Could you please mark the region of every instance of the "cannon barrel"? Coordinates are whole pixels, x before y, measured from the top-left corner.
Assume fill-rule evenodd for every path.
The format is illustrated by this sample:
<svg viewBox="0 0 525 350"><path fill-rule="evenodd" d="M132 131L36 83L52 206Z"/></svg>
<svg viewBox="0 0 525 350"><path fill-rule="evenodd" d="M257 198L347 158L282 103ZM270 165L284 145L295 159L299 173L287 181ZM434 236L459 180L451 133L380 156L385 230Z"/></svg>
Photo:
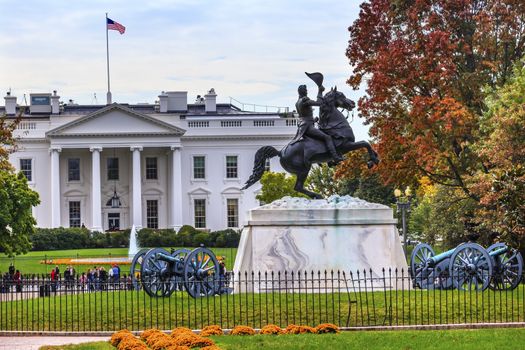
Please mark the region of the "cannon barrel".
<svg viewBox="0 0 525 350"><path fill-rule="evenodd" d="M158 253L155 255L157 259L163 261L170 262L174 263L175 262L181 261L180 258L176 257L163 253Z"/></svg>
<svg viewBox="0 0 525 350"><path fill-rule="evenodd" d="M429 258L427 262L427 266L432 267L433 267L445 260L451 257L455 250L456 249L452 249L434 256Z"/></svg>
<svg viewBox="0 0 525 350"><path fill-rule="evenodd" d="M508 252L509 250L508 246L505 245L504 247L496 249L497 250L489 251L489 255L492 257L499 256Z"/></svg>

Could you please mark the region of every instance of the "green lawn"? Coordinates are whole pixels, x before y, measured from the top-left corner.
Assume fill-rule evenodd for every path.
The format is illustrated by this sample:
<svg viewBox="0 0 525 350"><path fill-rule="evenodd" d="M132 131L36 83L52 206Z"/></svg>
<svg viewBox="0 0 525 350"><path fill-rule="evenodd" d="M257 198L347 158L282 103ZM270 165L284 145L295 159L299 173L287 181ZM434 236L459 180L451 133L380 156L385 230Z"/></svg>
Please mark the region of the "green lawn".
<svg viewBox="0 0 525 350"><path fill-rule="evenodd" d="M46 251L31 251L24 255L17 256L13 258L9 258L3 254L0 254L0 272L6 272L11 262L24 274L34 274L49 273L51 269L56 265L52 264L41 264L42 260L50 261L59 258L90 258L103 257L105 258L119 256L127 256L128 248L107 248L103 249L86 249L68 250ZM232 269L236 254L238 248L211 248L216 255L225 256L227 269ZM85 265L75 265L76 272L82 272L93 267L93 264ZM59 265L63 273L65 265ZM127 273L128 268L123 268L124 273ZM107 269L110 265L104 265Z"/></svg>
<svg viewBox="0 0 525 350"><path fill-rule="evenodd" d="M265 335L247 336L216 336L212 338L222 350L249 350L254 349L293 350L298 349L309 350L328 349L332 350L363 349L413 349L460 350L501 349L519 349L521 344L525 343L525 329L483 329L477 330L413 331L390 331L344 332L339 334L311 335L292 335L270 336ZM106 342L98 342L79 345L40 348L47 350L106 350L115 349Z"/></svg>
<svg viewBox="0 0 525 350"><path fill-rule="evenodd" d="M289 323L314 326L327 322L349 327L362 326L437 324L495 322L523 322L525 318L524 298L525 287L521 286L512 292L494 292L489 290L482 292L438 291L390 291L382 292L322 293L318 291L306 293L267 293L263 294L241 293L204 298L193 299L185 292L177 292L168 298L151 298L141 291L98 292L35 298L18 301L9 300L13 295L0 294L4 301L0 303L0 330L61 331L99 331L124 329L141 330L148 328L171 329L179 325L198 329L210 324L217 324L224 328L231 328L242 323L258 329L271 322L285 328Z"/></svg>

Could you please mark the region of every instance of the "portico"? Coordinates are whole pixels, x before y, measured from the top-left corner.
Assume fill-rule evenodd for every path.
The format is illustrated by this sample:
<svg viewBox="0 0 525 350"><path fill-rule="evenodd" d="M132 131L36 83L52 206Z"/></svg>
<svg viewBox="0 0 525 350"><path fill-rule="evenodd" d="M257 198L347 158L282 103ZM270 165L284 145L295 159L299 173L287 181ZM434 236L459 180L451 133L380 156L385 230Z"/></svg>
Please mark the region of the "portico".
<svg viewBox="0 0 525 350"><path fill-rule="evenodd" d="M51 142L50 152L51 176L51 222L53 227L64 226L85 226L94 231L98 231L135 225L138 229L144 227L146 220L150 220L150 226L180 228L182 224L182 213L180 136L184 135L184 130L118 105L111 105L97 112L61 126L46 133ZM118 196L118 206L112 205L111 199L115 192Z"/></svg>

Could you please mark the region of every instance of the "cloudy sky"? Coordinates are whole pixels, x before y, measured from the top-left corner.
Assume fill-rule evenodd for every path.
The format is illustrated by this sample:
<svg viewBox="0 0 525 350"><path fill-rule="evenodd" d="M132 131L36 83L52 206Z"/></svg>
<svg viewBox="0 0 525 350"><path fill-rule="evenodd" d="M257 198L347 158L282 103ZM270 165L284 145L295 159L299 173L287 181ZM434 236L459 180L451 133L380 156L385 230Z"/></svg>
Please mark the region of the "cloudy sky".
<svg viewBox="0 0 525 350"><path fill-rule="evenodd" d="M189 101L213 87L217 93L219 102L229 102L229 96L245 103L291 107L295 104L297 85L307 83L314 96L316 86L304 76L304 71L320 71L325 74L325 87L336 86L354 100L362 95L363 91L353 91L344 83L351 71L345 52L349 38L347 28L357 18L360 0L278 1L224 0L149 0L145 1L125 0L26 0L22 1L0 0L0 87L4 92L10 89L21 100L24 94L57 90L63 101L72 99L81 104L93 104L95 93L99 104L104 104L107 89L105 12L112 19L126 26L126 33L122 35L115 31L109 31L111 84L114 101L123 103L154 102L161 91L188 90ZM366 129L356 114L352 125L358 139L366 138Z"/></svg>

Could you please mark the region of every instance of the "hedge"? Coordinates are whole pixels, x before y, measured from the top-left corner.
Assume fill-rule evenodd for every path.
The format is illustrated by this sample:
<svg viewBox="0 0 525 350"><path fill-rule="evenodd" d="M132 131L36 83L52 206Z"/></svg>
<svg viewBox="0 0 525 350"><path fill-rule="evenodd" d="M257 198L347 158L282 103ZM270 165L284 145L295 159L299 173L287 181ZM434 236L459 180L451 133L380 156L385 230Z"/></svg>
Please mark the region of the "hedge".
<svg viewBox="0 0 525 350"><path fill-rule="evenodd" d="M32 250L38 251L45 250L57 250L91 248L112 248L125 247L129 246L129 240L130 230L102 233L104 232L92 232L85 228L36 228L35 232L29 236L33 246ZM145 228L138 231L138 237L139 245L143 247L196 247L203 245L210 247L237 247L240 239L240 232L232 229L209 232L198 230L191 226L185 225L177 232L172 229L153 229Z"/></svg>

